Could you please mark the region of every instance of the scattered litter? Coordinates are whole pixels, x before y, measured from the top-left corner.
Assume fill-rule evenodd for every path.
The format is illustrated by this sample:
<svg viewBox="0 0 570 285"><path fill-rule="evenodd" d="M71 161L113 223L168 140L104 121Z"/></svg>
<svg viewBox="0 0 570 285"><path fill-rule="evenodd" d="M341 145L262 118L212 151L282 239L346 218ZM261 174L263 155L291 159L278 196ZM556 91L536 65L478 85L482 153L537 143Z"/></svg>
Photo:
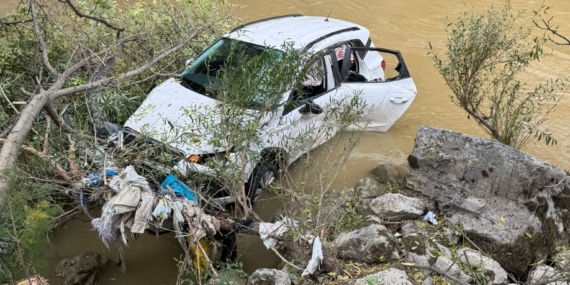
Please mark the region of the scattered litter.
<svg viewBox="0 0 570 285"><path fill-rule="evenodd" d="M312 257L304 271L303 270L302 276L312 275L319 267L324 258L322 248L322 243L319 238L318 236L314 238L313 244Z"/></svg>
<svg viewBox="0 0 570 285"><path fill-rule="evenodd" d="M172 209L169 204L166 200L169 199L170 201L170 197L169 195L159 199L158 198L158 202L152 213L152 215L157 221L156 226L161 227L163 222L168 218L172 210Z"/></svg>
<svg viewBox="0 0 570 285"><path fill-rule="evenodd" d="M86 178L83 179L84 185L88 187L94 187L94 188L103 186L104 184L104 177L103 173L98 170L97 170L88 174ZM105 167L105 173L106 177L110 178L116 176L118 173L118 168L116 165L108 163Z"/></svg>
<svg viewBox="0 0 570 285"><path fill-rule="evenodd" d="M169 185L172 190L175 193L176 197L184 197L190 201L194 201L197 202L196 196L194 192L187 186L181 181L171 174L169 174L163 182L161 186L165 191ZM163 193L166 194L168 193Z"/></svg>
<svg viewBox="0 0 570 285"><path fill-rule="evenodd" d="M395 233L394 236L396 237L400 237L403 236L399 233Z"/></svg>
<svg viewBox="0 0 570 285"><path fill-rule="evenodd" d="M143 233L149 226L149 220L155 227L161 227L163 222L172 214L173 226L176 236L183 249L187 250L187 238L197 241L209 235L214 235L219 231L220 223L217 219L205 213L195 202L196 196L185 184L171 175L164 181L163 186L170 191L174 192L177 198L167 194L163 195L152 190L145 178L137 174L132 166L128 166L109 182L109 187L115 191L116 195L109 197L107 202L103 205L101 217L93 220L91 225L99 232L99 236L108 248L109 240L116 240L120 237L123 243L127 244L125 233L127 228L133 233ZM190 223L191 233L183 226Z"/></svg>
<svg viewBox="0 0 570 285"><path fill-rule="evenodd" d="M275 223L260 223L259 230L260 236L263 242L267 249L273 248L276 246L277 242L276 238L280 237L294 227L297 227L298 222L290 218L286 217L281 220Z"/></svg>
<svg viewBox="0 0 570 285"><path fill-rule="evenodd" d="M434 225L438 225L435 214L432 212L430 211L424 216L423 221L427 221Z"/></svg>

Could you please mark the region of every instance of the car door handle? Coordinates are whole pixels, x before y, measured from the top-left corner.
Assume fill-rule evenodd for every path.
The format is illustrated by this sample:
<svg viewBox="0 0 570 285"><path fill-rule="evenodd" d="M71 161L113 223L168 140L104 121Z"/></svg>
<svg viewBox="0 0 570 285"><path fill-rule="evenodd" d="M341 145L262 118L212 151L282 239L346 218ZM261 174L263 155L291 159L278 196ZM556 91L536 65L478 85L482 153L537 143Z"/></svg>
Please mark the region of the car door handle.
<svg viewBox="0 0 570 285"><path fill-rule="evenodd" d="M405 103L409 101L409 98L403 97L393 97L389 99L390 101L391 102L397 104L401 104Z"/></svg>

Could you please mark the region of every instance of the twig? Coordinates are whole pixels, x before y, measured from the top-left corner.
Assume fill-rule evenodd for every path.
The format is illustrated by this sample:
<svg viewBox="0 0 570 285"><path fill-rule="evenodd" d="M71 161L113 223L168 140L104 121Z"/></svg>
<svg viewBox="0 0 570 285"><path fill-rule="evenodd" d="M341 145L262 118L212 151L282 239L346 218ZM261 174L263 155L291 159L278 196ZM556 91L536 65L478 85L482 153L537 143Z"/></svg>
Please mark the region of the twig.
<svg viewBox="0 0 570 285"><path fill-rule="evenodd" d="M48 162L64 179L68 181L72 181L71 177L69 175L62 166L58 164L54 161L51 159L47 157L41 152L33 148L28 146L22 145L21 148L26 151L33 154L42 159ZM0 139L0 143L6 143L7 139Z"/></svg>
<svg viewBox="0 0 570 285"><path fill-rule="evenodd" d="M271 250L284 262L288 265L300 271L303 271L303 269L293 264L284 258L276 249L272 247Z"/></svg>
<svg viewBox="0 0 570 285"><path fill-rule="evenodd" d="M45 157L47 155L48 151L48 143L50 127L50 118L48 117L46 117L46 130L44 136L44 144L42 153Z"/></svg>
<svg viewBox="0 0 570 285"><path fill-rule="evenodd" d="M5 26L21 24L26 23L28 23L33 21L33 19L28 19L24 20L9 22L5 22L0 20L0 24Z"/></svg>
<svg viewBox="0 0 570 285"><path fill-rule="evenodd" d="M114 26L104 19L84 14L76 7L72 4L70 0L57 0L61 3L67 4L75 13L78 16L82 18L87 18L103 24L108 27L116 31L117 31L117 38L119 38L121 32L122 32L126 29L124 28L119 28Z"/></svg>
<svg viewBox="0 0 570 285"><path fill-rule="evenodd" d="M469 285L469 284L462 281L454 277L453 277L446 273L438 269L428 266L421 266L413 264L403 263L399 263L402 265L408 267L420 269L428 270L436 273L462 285Z"/></svg>
<svg viewBox="0 0 570 285"><path fill-rule="evenodd" d="M9 104L18 115L20 113L17 109L9 99L5 93L1 85L0 86L0 92L1 92L3 96Z"/></svg>

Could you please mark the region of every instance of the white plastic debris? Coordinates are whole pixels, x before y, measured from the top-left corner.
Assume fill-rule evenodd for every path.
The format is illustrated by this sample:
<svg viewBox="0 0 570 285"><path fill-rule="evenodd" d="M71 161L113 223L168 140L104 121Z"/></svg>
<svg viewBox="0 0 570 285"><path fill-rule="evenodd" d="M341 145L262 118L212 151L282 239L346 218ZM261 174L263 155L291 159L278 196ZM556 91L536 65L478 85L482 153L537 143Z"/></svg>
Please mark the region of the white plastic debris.
<svg viewBox="0 0 570 285"><path fill-rule="evenodd" d="M280 237L294 227L297 227L298 222L290 218L287 217L275 223L260 223L259 230L260 236L263 242L267 249L274 248L277 244L277 239L274 239Z"/></svg>
<svg viewBox="0 0 570 285"><path fill-rule="evenodd" d="M158 202L152 213L152 216L157 220L156 225L159 227L161 227L163 223L169 216L172 210L169 204L166 199L170 197L166 197L164 198L158 199Z"/></svg>
<svg viewBox="0 0 570 285"><path fill-rule="evenodd" d="M438 225L435 214L432 212L430 211L424 216L423 221L427 221L434 225Z"/></svg>
<svg viewBox="0 0 570 285"><path fill-rule="evenodd" d="M314 238L313 244L312 257L304 271L303 270L302 276L312 275L318 269L324 258L322 248L322 243L319 238L318 236Z"/></svg>

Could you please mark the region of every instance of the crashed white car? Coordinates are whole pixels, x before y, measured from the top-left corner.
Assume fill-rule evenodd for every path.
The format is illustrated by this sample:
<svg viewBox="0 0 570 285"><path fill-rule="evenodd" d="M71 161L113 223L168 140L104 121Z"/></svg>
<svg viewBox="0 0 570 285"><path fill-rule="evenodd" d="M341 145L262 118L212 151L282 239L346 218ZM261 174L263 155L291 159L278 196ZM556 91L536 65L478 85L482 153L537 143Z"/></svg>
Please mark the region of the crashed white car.
<svg viewBox="0 0 570 285"><path fill-rule="evenodd" d="M270 48L279 50L286 43L292 44L294 48L307 51L314 54L320 52L324 54L321 65L325 69L322 78L307 81L311 91L303 96L293 96L292 91L283 94L282 102L295 101L297 108L282 108L266 127L289 135L281 137L293 137L303 129L318 128L329 105L337 98L342 98L357 93L364 101L368 109L368 117L365 123L352 125L351 128L383 132L388 130L404 113L414 100L417 90L400 52L376 47L371 41L369 30L360 25L336 19L298 15L287 15L257 21L240 26L225 35L188 63L188 67L181 75L181 80L171 78L153 89L140 107L126 123L123 129L123 144L128 144L138 133L145 132L159 142L161 130L169 129L168 122L175 122L185 116L180 106L191 105L214 105L216 99L206 94L206 88L212 74L207 71L210 67L209 57L230 45L238 43L255 50ZM257 163L249 161L245 163L247 179L246 190L249 199L253 202L264 189L276 179L279 166L288 166L302 155L325 141L316 139L309 149L300 148L292 153L287 153L279 147L284 143L272 136L265 145L258 147L261 156L269 158ZM186 174L190 172L208 173L209 169L202 163L205 157L210 157L221 151L211 146L202 144L198 147L190 143L179 143L169 146L187 159L180 160L175 167L181 173ZM398 62L391 62L396 67L397 75L391 78L385 78L386 63L382 54L389 54ZM224 195L219 195L213 200L220 204L232 202L231 197ZM277 157L287 160L279 163L271 163Z"/></svg>

